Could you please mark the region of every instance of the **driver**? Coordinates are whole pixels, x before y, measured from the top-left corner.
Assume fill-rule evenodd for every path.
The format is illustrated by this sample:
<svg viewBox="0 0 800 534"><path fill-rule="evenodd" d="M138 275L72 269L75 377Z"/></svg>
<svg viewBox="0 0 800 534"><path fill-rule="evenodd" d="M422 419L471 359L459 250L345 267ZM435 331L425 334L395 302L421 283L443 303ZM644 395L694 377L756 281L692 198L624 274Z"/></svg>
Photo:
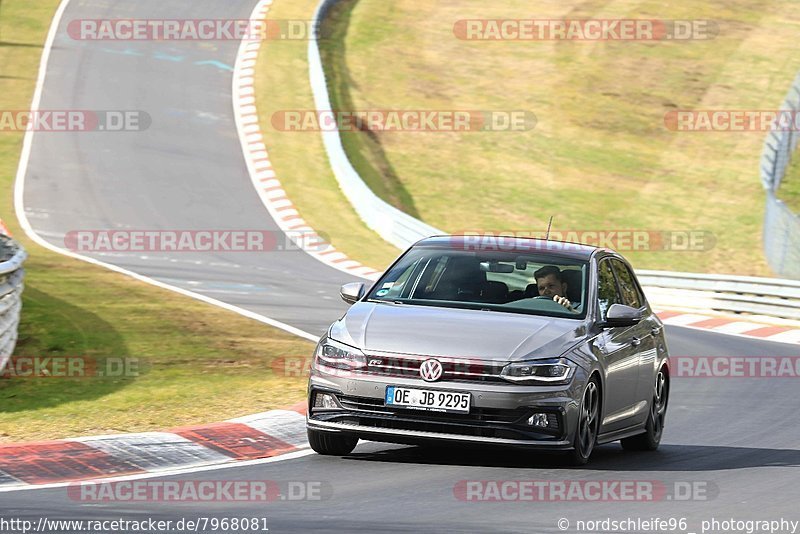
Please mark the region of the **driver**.
<svg viewBox="0 0 800 534"><path fill-rule="evenodd" d="M576 311L574 307L580 304L570 302L566 295L568 285L563 279L559 267L552 265L547 265L534 272L534 276L540 296L552 298L553 301L563 306L570 311Z"/></svg>

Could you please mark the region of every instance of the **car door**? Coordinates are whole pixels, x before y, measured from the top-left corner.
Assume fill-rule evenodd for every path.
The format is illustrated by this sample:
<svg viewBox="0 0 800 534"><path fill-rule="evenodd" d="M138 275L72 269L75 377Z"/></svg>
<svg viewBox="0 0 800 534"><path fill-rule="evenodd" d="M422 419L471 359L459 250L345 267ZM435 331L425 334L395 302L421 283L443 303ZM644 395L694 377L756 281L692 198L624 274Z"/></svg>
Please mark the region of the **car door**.
<svg viewBox="0 0 800 534"><path fill-rule="evenodd" d="M604 328L595 340L598 356L603 362L606 374L605 391L605 404L602 432L614 431L632 425L636 415L639 381L639 360L638 349L641 339L639 330L635 327L620 327ZM624 304L624 302L610 258L604 258L598 263L597 320L601 322L605 320L605 315L612 304Z"/></svg>
<svg viewBox="0 0 800 534"><path fill-rule="evenodd" d="M642 320L630 329L634 337L634 349L637 355L639 372L635 404L638 409L634 418L636 422L643 422L647 416L646 405L652 397L657 356L655 335L660 332L661 326L652 312L648 309L645 298L635 280L634 274L628 265L617 258L611 260L619 286L621 296L624 304L639 309L643 315Z"/></svg>

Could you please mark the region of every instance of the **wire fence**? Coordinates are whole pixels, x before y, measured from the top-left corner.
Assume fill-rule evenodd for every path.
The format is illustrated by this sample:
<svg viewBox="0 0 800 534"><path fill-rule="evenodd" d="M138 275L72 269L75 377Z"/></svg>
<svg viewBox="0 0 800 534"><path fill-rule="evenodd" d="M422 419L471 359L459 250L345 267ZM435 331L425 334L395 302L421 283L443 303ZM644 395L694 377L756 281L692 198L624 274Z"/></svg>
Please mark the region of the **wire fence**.
<svg viewBox="0 0 800 534"><path fill-rule="evenodd" d="M800 138L800 134L793 126L785 130L773 130L766 138L760 164L760 172L762 184L767 191L763 234L764 252L771 269L779 276L794 279L800 279L800 216L791 211L786 204L777 198L777 193ZM797 75L780 109L791 115L790 124L794 125L794 119L800 112L800 74Z"/></svg>
<svg viewBox="0 0 800 534"><path fill-rule="evenodd" d="M24 270L22 265L27 256L26 252L21 245L6 235L0 235L0 373L3 370L16 345L22 302L21 296L23 289Z"/></svg>

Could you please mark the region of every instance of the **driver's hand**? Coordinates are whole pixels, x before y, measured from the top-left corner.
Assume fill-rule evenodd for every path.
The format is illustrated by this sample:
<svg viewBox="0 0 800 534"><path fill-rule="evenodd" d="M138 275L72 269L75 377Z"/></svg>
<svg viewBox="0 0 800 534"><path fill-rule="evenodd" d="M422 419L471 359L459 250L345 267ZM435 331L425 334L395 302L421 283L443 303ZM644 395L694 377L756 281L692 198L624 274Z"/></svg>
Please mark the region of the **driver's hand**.
<svg viewBox="0 0 800 534"><path fill-rule="evenodd" d="M574 310L568 298L561 296L554 296L553 301L565 307L566 309L570 311L574 311Z"/></svg>

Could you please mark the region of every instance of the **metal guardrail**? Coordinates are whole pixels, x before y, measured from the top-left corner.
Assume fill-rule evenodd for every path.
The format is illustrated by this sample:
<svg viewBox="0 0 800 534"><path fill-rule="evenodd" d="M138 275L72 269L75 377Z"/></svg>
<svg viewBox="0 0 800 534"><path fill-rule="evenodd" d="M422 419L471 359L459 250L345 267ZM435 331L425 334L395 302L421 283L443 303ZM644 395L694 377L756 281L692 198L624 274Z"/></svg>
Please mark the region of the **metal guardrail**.
<svg viewBox="0 0 800 534"><path fill-rule="evenodd" d="M786 130L774 130L766 137L760 163L760 175L762 183L767 192L763 232L764 252L770 267L780 276L796 279L800 279L800 216L792 212L776 195L800 138L800 134L793 127ZM789 116L790 120L789 124L795 125L795 118L800 112L800 73L794 81L781 107Z"/></svg>
<svg viewBox="0 0 800 534"><path fill-rule="evenodd" d="M800 281L754 277L727 275L717 275L637 270L637 278L644 287L649 299L656 305L681 307L707 311L716 311L753 314L800 320Z"/></svg>
<svg viewBox="0 0 800 534"><path fill-rule="evenodd" d="M27 254L21 245L6 235L0 235L0 372L2 372L16 345L22 303L21 296L23 289L24 270L22 266Z"/></svg>
<svg viewBox="0 0 800 534"><path fill-rule="evenodd" d="M656 271L637 270L637 276L647 292L648 298L655 306L672 306L702 310L757 314L790 319L800 319L800 282L778 279ZM403 250L420 239L433 235L447 234L393 207L375 195L354 169L345 152L338 131L322 132L325 148L332 168L340 187L363 221L387 241ZM314 36L309 42L308 55L310 80L317 111L329 111L331 106L326 79L317 42L322 21L330 9L339 0L321 0L315 12L313 22ZM783 174L786 164L785 152L769 161ZM780 140L778 146L796 147L800 134ZM794 261L794 267L800 269L800 261L795 255L800 249L795 245L794 252L785 256L787 262ZM800 75L792 87L800 98ZM800 237L800 230L792 234ZM762 178L766 171L762 165Z"/></svg>

